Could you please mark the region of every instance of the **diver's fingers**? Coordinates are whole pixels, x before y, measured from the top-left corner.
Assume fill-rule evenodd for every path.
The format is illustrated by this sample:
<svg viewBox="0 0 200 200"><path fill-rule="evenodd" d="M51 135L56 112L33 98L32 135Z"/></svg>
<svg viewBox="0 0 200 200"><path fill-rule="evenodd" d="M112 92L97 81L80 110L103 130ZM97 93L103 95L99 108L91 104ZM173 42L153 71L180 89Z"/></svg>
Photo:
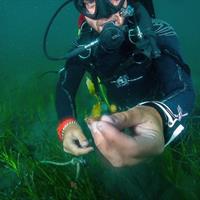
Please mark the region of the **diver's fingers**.
<svg viewBox="0 0 200 200"><path fill-rule="evenodd" d="M90 144L89 143L87 139L83 133L81 129L79 130L74 132L73 135L79 142L80 146L82 147L86 147Z"/></svg>
<svg viewBox="0 0 200 200"><path fill-rule="evenodd" d="M70 153L74 155L80 155L88 153L94 149L92 147L88 147L88 142L82 131L80 127L74 126L70 126L72 127L68 127L68 129L65 129L65 131L63 143L63 147L65 152ZM76 142L77 140L77 144Z"/></svg>
<svg viewBox="0 0 200 200"><path fill-rule="evenodd" d="M88 124L88 126L90 130L96 146L98 147L99 146L103 144L104 142L105 144L105 139L101 133L97 128L96 126L98 122L96 121L91 122L91 120Z"/></svg>
<svg viewBox="0 0 200 200"><path fill-rule="evenodd" d="M99 150L103 155L112 165L117 167L122 166L122 165L124 161L124 154L125 156L127 152L133 151L132 150L134 146L134 139L122 133L115 127L111 124L106 122L98 121L100 122L94 122L89 126L96 145Z"/></svg>
<svg viewBox="0 0 200 200"><path fill-rule="evenodd" d="M96 145L98 149L102 154L109 162L114 163L117 157L118 159L119 155L119 154L113 146L112 143L109 142L99 130L97 127L97 123L100 123L98 122L94 122L90 124L88 126L91 131L92 135L94 139L95 145Z"/></svg>
<svg viewBox="0 0 200 200"><path fill-rule="evenodd" d="M113 125L109 123L103 121L99 121L96 126L96 128L103 136L107 142L111 145L124 146L124 144L132 144L133 140L133 138L122 132L117 128Z"/></svg>
<svg viewBox="0 0 200 200"><path fill-rule="evenodd" d="M102 116L101 120L112 124L116 127L121 130L122 129L131 127L138 124L139 123L141 123L141 114L136 108L135 110L129 111L120 112L107 116Z"/></svg>
<svg viewBox="0 0 200 200"><path fill-rule="evenodd" d="M97 121L90 124L90 129L96 145L100 148L106 148L106 146L107 144L109 148L116 146L123 146L125 142L126 143L130 143L132 139L133 138L123 133L116 128L116 127L109 123L101 121Z"/></svg>
<svg viewBox="0 0 200 200"><path fill-rule="evenodd" d="M132 127L143 123L147 121L148 120L148 116L151 115L152 109L154 109L154 108L147 106L136 106L126 111L120 112L110 115L105 115L101 117L101 120L112 124L121 130L122 129Z"/></svg>
<svg viewBox="0 0 200 200"><path fill-rule="evenodd" d="M66 149L64 146L64 151L73 155L77 156L86 154L94 150L93 147L84 147L84 148L77 146L78 145L74 143L70 143Z"/></svg>

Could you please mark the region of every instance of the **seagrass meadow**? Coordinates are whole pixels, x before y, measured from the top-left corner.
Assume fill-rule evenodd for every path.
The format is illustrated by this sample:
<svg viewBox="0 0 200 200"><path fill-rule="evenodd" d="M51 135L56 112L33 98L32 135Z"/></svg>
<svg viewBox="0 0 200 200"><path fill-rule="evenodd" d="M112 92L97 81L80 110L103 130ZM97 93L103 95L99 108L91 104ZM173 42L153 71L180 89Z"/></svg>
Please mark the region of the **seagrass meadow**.
<svg viewBox="0 0 200 200"><path fill-rule="evenodd" d="M55 87L58 75L54 73L43 74L48 71L58 70L64 65L64 61L55 62L47 60L42 51L42 42L45 29L48 22L53 13L64 1L54 0L34 0L24 1L0 0L0 64L1 68L0 77L1 92L0 97L0 200L127 200L131 199L142 200L171 200L175 199L186 200L200 200L200 88L199 78L200 68L199 48L200 44L200 26L198 10L200 5L199 1L195 0L189 3L185 0L154 0L154 5L157 17L165 20L173 25L179 36L185 59L191 68L197 97L194 111L187 124L187 137L179 144L166 148L163 154L137 166L125 168L113 168L102 156L97 149L86 156L76 158L64 152L61 144L58 140L56 132L57 118L54 104L55 98ZM77 33L77 19L78 15L73 6L69 6L61 12L53 25L48 39L49 51L56 56L63 55L70 46ZM90 140L90 133L83 119L90 114L95 98L91 98L86 86L86 79L84 78L81 84L76 101L79 121Z"/></svg>

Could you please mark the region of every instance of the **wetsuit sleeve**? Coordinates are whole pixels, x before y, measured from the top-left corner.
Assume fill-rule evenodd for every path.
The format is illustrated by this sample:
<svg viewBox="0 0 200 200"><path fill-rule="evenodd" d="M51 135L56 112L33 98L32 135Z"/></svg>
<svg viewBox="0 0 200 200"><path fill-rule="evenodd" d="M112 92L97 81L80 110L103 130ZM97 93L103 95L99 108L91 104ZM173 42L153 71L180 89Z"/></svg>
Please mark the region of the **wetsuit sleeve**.
<svg viewBox="0 0 200 200"><path fill-rule="evenodd" d="M65 118L72 117L76 118L76 112L75 99L76 93L80 84L80 83L85 71L84 65L77 59L74 59L67 62L65 68L64 68L60 71L60 75L56 88L56 109L59 122L60 121Z"/></svg>
<svg viewBox="0 0 200 200"><path fill-rule="evenodd" d="M168 32L161 32L159 32L163 34L158 34L158 44L163 52L160 57L154 60L153 64L156 69L156 74L160 84L160 88L162 95L162 99L158 99L158 101L152 101L141 103L152 106L158 110L162 117L164 123L165 131L164 129L165 144L166 146L173 141L177 141L184 135L185 123L188 116L191 113L194 106L195 95L191 78L189 68L184 62L181 55L179 45L176 34L173 30L171 26Z"/></svg>

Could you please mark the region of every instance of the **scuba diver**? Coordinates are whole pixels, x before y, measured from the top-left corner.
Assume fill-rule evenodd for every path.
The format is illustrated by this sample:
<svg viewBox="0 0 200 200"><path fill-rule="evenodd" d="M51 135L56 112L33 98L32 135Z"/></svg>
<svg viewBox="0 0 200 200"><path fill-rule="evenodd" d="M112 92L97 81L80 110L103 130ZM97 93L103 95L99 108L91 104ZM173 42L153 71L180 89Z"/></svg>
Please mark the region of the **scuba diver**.
<svg viewBox="0 0 200 200"><path fill-rule="evenodd" d="M170 144L179 141L185 134L185 123L194 106L195 95L188 65L183 60L175 31L169 24L163 21L152 17L140 1L126 0L74 0L75 6L80 13L79 24L80 29L78 38L72 50L74 56L68 57L65 66L60 72L60 76L56 90L56 106L59 122L57 130L59 138L63 144L64 151L76 156L87 154L95 149L90 145L77 119L75 99L81 80L86 72L90 74L95 87L100 92L100 84L103 84L106 89L107 98L111 104L117 105L117 111L114 113L108 113L103 115L98 118L88 118L86 121L90 130L96 146L102 154L113 166L118 167L134 165L143 161L148 158L162 153L165 147Z"/></svg>

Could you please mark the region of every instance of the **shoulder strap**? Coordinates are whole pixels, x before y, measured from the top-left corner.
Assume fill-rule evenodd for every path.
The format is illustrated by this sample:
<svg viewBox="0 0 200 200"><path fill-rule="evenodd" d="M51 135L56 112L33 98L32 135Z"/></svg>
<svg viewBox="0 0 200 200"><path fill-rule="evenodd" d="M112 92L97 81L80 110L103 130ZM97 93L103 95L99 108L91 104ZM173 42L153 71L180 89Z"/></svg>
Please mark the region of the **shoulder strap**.
<svg viewBox="0 0 200 200"><path fill-rule="evenodd" d="M151 17L154 18L155 18L155 12L153 4L153 1L151 0L128 0L131 2L141 2L148 12Z"/></svg>

